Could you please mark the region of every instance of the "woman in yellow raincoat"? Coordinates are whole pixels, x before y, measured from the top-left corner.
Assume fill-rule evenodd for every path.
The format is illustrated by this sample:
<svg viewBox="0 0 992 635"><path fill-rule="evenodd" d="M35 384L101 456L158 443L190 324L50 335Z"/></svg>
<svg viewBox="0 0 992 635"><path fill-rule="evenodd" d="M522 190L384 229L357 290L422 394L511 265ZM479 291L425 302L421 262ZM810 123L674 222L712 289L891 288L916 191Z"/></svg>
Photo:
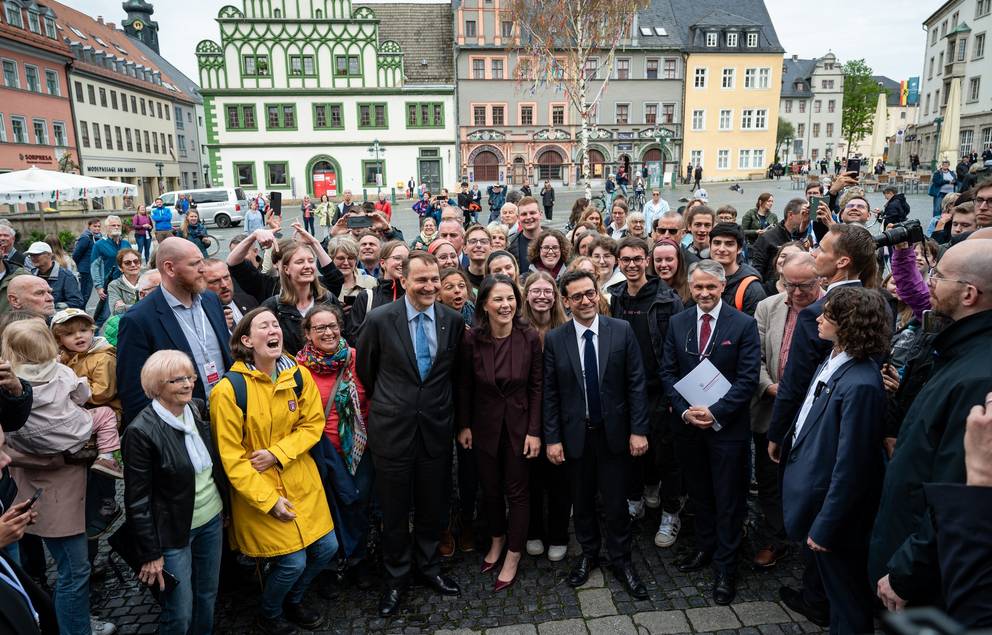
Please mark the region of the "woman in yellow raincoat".
<svg viewBox="0 0 992 635"><path fill-rule="evenodd" d="M232 333L231 348L235 362L230 371L243 377L246 399L244 410L239 406L234 383L228 378L217 384L210 394L211 420L222 464L231 484L232 545L248 556L272 559L263 590L258 625L266 634L295 632L290 622L308 630L315 630L323 621L321 613L301 605L303 594L316 576L328 566L338 547L324 490L315 462L308 453L323 433L324 413L319 392L308 370L283 353L283 334L276 315L268 308L257 308L244 316Z"/></svg>

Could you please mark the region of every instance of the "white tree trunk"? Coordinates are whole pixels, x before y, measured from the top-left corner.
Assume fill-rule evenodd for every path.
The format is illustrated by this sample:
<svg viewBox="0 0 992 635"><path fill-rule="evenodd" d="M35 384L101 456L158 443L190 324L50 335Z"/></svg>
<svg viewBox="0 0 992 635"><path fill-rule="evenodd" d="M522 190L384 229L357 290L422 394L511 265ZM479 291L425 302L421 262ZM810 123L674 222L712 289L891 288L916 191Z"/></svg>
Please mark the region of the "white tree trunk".
<svg viewBox="0 0 992 635"><path fill-rule="evenodd" d="M591 199L590 166L588 151L589 141L588 137L589 133L588 118L589 113L585 95L585 82L583 79L582 84L582 91L580 94L580 150L582 159L581 168L584 190L586 199Z"/></svg>

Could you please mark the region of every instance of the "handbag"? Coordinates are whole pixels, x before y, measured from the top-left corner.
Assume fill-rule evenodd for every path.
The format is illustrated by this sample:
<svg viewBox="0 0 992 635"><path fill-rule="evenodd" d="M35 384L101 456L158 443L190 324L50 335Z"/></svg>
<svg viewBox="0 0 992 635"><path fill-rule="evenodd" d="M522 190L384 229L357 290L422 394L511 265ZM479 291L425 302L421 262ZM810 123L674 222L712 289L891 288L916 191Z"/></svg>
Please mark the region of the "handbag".
<svg viewBox="0 0 992 635"><path fill-rule="evenodd" d="M94 432L79 450L72 452L67 450L63 452L63 459L66 464L75 465L82 465L89 466L93 464L97 458L99 453L97 448L96 439L96 435Z"/></svg>

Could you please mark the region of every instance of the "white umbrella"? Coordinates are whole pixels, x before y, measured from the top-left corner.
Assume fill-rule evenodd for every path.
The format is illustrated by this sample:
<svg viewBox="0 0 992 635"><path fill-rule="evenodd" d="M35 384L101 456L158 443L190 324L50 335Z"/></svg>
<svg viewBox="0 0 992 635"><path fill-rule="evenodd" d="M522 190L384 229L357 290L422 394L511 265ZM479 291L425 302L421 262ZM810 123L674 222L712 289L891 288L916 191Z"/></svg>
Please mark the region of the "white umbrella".
<svg viewBox="0 0 992 635"><path fill-rule="evenodd" d="M887 99L886 93L879 92L873 124L871 152L870 156L874 160L883 159L886 136L886 123L887 117L886 113Z"/></svg>
<svg viewBox="0 0 992 635"><path fill-rule="evenodd" d="M86 199L107 196L137 196L137 189L135 185L74 174L40 169L33 166L27 169L0 175L0 204L37 203Z"/></svg>
<svg viewBox="0 0 992 635"><path fill-rule="evenodd" d="M959 153L961 85L961 78L953 78L950 83L939 143L939 151L941 160L951 161L953 166Z"/></svg>

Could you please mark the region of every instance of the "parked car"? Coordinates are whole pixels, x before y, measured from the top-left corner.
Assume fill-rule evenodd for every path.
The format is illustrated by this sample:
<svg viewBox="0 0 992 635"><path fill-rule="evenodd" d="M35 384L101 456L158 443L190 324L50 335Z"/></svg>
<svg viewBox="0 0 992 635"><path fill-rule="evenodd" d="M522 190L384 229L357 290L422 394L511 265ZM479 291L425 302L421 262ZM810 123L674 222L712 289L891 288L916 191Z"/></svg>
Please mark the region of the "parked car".
<svg viewBox="0 0 992 635"><path fill-rule="evenodd" d="M192 203L196 204L202 222L208 225L214 225L219 228L224 228L240 225L248 208L247 198L242 188L207 188L200 189L166 192L161 197L165 206L173 208L179 194L186 194ZM182 222L181 214L173 213L173 226L179 226Z"/></svg>

